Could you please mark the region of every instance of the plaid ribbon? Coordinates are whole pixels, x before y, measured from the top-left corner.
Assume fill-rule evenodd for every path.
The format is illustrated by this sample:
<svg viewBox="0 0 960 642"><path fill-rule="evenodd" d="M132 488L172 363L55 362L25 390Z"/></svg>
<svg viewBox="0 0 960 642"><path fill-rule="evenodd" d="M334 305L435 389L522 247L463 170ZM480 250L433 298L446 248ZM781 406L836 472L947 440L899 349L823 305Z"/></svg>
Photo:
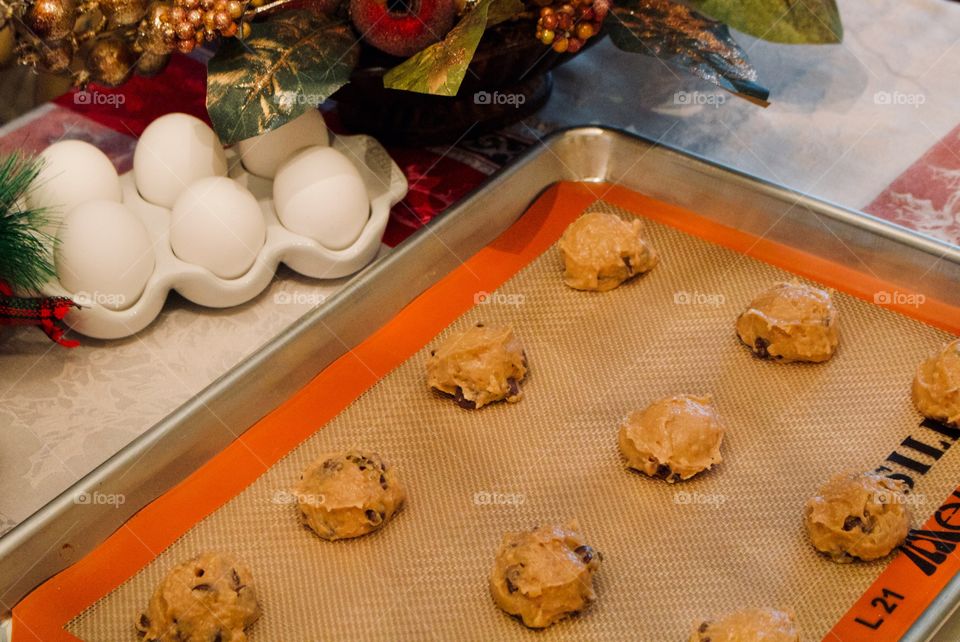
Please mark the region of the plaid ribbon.
<svg viewBox="0 0 960 642"><path fill-rule="evenodd" d="M66 329L62 326L61 322L70 309L79 305L71 299L66 297L35 297L27 298L14 296L12 289L6 282L0 280L0 325L21 326L35 325L40 327L50 339L64 347L72 348L79 345L79 341L63 339Z"/></svg>

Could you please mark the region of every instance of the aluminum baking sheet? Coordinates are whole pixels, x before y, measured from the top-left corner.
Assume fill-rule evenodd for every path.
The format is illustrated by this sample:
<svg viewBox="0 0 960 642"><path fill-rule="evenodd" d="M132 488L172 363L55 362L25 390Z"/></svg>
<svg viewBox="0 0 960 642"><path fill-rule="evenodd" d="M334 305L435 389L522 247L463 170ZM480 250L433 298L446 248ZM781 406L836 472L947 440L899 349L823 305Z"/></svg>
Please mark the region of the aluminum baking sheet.
<svg viewBox="0 0 960 642"><path fill-rule="evenodd" d="M957 258L948 246L768 184L759 183L715 165L614 132L590 128L559 133L515 167L503 173L411 243L359 279L328 308L310 315L179 413L144 437L150 442L135 444L73 490L124 491L133 507L141 505L162 488L174 483L223 446L220 430L211 430L209 412L242 428L257 419L342 352L360 341L423 289L508 226L543 187L558 179L612 180L659 198L685 206L699 194L703 200L697 213L751 232L766 230L768 238L793 238L823 257L864 266L876 277L911 288L922 280L929 295L955 303ZM34 550L40 562L23 579L4 588L14 595L64 563L55 555L42 554L50 548L52 532L38 529L44 522L63 525L70 506L52 505L25 525L35 530L16 529L2 541L4 570L29 565L25 558L10 553ZM97 543L124 515L110 514L105 522L80 530L84 536L65 535L59 550L82 552ZM173 448L139 468L127 465L154 444L175 443ZM78 521L90 520L90 511L73 515ZM282 378L276 368L289 368L289 379ZM177 464L177 454L192 453Z"/></svg>

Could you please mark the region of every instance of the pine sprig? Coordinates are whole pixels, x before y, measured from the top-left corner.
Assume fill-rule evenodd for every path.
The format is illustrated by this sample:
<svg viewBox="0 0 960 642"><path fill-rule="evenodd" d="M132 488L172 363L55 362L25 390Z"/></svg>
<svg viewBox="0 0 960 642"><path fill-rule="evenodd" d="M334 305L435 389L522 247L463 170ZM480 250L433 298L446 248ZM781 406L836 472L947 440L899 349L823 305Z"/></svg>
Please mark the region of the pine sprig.
<svg viewBox="0 0 960 642"><path fill-rule="evenodd" d="M37 292L56 274L51 259L51 251L54 241L53 237L40 230L47 220L44 210L27 208L22 199L41 170L41 159L14 153L0 161L0 280L6 281L16 292Z"/></svg>

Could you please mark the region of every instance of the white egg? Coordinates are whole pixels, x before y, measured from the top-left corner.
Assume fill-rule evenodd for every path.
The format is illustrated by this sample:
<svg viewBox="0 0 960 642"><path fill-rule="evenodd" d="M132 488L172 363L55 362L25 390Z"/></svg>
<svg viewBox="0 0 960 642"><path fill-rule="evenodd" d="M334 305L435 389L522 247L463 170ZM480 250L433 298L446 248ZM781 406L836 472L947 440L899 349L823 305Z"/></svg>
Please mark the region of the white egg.
<svg viewBox="0 0 960 642"><path fill-rule="evenodd" d="M138 191L145 200L163 207L170 208L182 192L197 180L212 176L225 176L227 172L227 160L219 140L211 128L195 117L181 113L171 113L156 119L143 132L136 146L133 163L135 180Z"/></svg>
<svg viewBox="0 0 960 642"><path fill-rule="evenodd" d="M150 237L142 221L123 204L102 200L85 202L66 213L58 233L59 243L55 250L55 262L58 279L65 289L75 295L82 304L96 304L114 310L123 310L133 305L140 297L155 265L155 256Z"/></svg>
<svg viewBox="0 0 960 642"><path fill-rule="evenodd" d="M244 187L232 179L224 177L210 177L196 181L182 193L173 206L170 234L170 241L174 253L186 262L202 266L224 279L233 279L246 273L253 264L265 241L266 225L260 208L254 196Z"/></svg>
<svg viewBox="0 0 960 642"><path fill-rule="evenodd" d="M44 231L54 235L65 214L80 204L93 200L105 200L117 202L122 201L122 191L117 171L108 157L93 144L77 140L63 140L49 146L39 154L43 166L25 199L29 208L46 208Z"/></svg>
<svg viewBox="0 0 960 642"><path fill-rule="evenodd" d="M262 177L273 179L280 165L298 151L311 146L327 146L329 142L328 131L323 118L318 110L310 109L302 115L280 127L255 137L240 141L238 147L243 166L250 172Z"/></svg>
<svg viewBox="0 0 960 642"><path fill-rule="evenodd" d="M347 248L358 238L369 217L369 202L366 188L358 171L346 156L331 147L309 147L281 165L277 172L273 187L273 196L278 218L287 229L315 240L325 247L336 250Z"/></svg>

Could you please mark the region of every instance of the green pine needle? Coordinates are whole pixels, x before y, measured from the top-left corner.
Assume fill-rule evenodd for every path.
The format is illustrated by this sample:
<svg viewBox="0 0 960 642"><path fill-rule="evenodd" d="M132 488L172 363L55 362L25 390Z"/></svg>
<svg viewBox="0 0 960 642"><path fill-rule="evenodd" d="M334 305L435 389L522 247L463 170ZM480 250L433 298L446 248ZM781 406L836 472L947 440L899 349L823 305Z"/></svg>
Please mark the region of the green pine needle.
<svg viewBox="0 0 960 642"><path fill-rule="evenodd" d="M37 293L56 273L51 261L53 238L39 229L47 220L44 210L27 208L22 202L22 198L38 175L41 168L41 160L14 153L0 161L0 280L6 281L14 290L23 293Z"/></svg>

